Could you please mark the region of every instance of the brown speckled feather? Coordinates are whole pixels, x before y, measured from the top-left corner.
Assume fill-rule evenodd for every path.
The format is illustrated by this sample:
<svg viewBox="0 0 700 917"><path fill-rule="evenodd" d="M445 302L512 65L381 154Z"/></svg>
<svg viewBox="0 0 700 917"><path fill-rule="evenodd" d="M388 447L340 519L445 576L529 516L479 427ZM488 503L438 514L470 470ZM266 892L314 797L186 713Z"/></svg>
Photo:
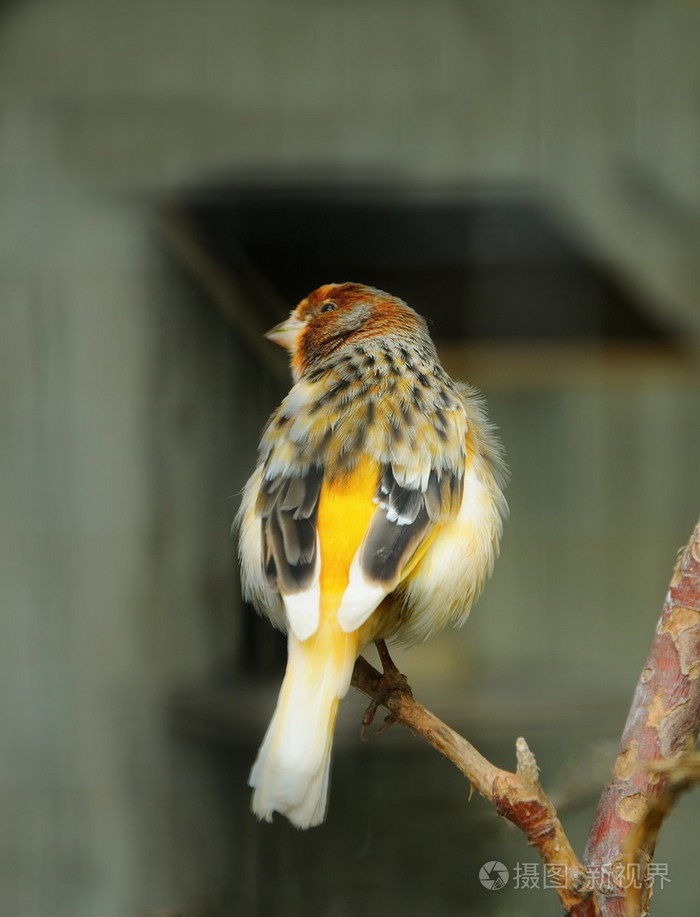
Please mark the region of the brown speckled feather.
<svg viewBox="0 0 700 917"><path fill-rule="evenodd" d="M257 509L262 517L266 551L272 562L267 564L268 575L286 593L307 588L313 576L316 547L313 532L316 504L323 478L333 479L349 471L365 454L381 466L380 482L375 499L378 509L371 524L363 556L363 569L372 580L391 583L433 524L455 516L461 502L468 429L465 407L457 389L441 368L422 320L414 313L418 333L410 343L394 334L363 338L316 362L296 383L269 422L262 439L260 452L264 471Z"/></svg>

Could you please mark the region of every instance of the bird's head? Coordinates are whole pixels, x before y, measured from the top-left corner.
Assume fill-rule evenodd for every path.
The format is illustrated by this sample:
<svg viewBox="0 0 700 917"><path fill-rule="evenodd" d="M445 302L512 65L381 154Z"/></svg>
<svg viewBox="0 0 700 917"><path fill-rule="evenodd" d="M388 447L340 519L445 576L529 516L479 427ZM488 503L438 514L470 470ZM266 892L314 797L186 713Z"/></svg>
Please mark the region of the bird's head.
<svg viewBox="0 0 700 917"><path fill-rule="evenodd" d="M428 336L425 320L401 300L377 289L358 283L340 283L321 286L300 302L287 319L267 332L266 337L290 351L293 376L298 379L316 367L337 350L370 338L410 336L424 339Z"/></svg>

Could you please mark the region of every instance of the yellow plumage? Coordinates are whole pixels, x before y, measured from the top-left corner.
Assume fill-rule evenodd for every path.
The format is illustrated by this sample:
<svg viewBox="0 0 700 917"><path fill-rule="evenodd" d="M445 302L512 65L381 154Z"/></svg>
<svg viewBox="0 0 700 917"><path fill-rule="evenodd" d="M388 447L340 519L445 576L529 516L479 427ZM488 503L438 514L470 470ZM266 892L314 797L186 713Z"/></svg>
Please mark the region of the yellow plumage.
<svg viewBox="0 0 700 917"><path fill-rule="evenodd" d="M323 484L320 491L318 506L317 530L321 551L320 582L321 590L321 620L333 620L348 584L349 571L353 559L363 539L376 507L374 500L379 478L379 466L367 456L362 456L353 469Z"/></svg>
<svg viewBox="0 0 700 917"><path fill-rule="evenodd" d="M276 710L251 775L251 784L255 789L252 809L261 817L271 820L272 811L280 811L299 827L310 827L324 820L333 731L339 702L348 690L355 660L365 645L370 642L373 625L368 622L358 631L346 634L337 623L337 611L348 584L349 570L376 507L373 501L379 473L377 464L364 457L354 469L321 486L318 506L317 529L320 547L320 619L316 632L303 642L290 633L288 663Z"/></svg>

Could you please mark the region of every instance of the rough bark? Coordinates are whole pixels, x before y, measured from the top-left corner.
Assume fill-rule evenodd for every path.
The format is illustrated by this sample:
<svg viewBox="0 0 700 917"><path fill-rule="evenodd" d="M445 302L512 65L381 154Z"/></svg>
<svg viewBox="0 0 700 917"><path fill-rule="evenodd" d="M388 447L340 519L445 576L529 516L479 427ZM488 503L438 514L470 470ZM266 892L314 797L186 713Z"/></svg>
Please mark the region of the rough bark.
<svg viewBox="0 0 700 917"><path fill-rule="evenodd" d="M598 889L603 917L626 917L625 894L640 882L643 886L654 851L658 830L646 832L637 842L637 849L629 856L626 851L633 829L645 819L647 811L661 800L672 777L672 768L654 766L664 762L674 762L694 748L700 725L700 527L699 523L675 570L647 660L640 676L624 730L611 780L603 792L596 813L584 859ZM640 913L647 913L651 889L645 888L639 903ZM637 881L629 867L635 863L641 878Z"/></svg>

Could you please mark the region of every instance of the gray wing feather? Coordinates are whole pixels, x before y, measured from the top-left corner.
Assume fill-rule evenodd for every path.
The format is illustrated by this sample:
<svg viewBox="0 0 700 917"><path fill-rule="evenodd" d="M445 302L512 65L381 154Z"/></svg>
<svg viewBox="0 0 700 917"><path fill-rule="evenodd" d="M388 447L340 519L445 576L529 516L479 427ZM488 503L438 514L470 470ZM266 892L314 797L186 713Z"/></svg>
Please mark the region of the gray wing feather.
<svg viewBox="0 0 700 917"><path fill-rule="evenodd" d="M316 570L316 523L319 497L323 476L322 470L314 465L304 473L293 477L278 477L262 482L256 508L262 519L262 544L266 575L271 586L287 594L303 591L312 584Z"/></svg>
<svg viewBox="0 0 700 917"><path fill-rule="evenodd" d="M384 585L390 590L400 578L401 572L434 524L455 515L459 508L463 486L463 476L453 471L431 472L425 489L407 487L398 483L391 465L387 464L383 468L375 500L379 508L373 516L363 543L360 563L367 580Z"/></svg>

